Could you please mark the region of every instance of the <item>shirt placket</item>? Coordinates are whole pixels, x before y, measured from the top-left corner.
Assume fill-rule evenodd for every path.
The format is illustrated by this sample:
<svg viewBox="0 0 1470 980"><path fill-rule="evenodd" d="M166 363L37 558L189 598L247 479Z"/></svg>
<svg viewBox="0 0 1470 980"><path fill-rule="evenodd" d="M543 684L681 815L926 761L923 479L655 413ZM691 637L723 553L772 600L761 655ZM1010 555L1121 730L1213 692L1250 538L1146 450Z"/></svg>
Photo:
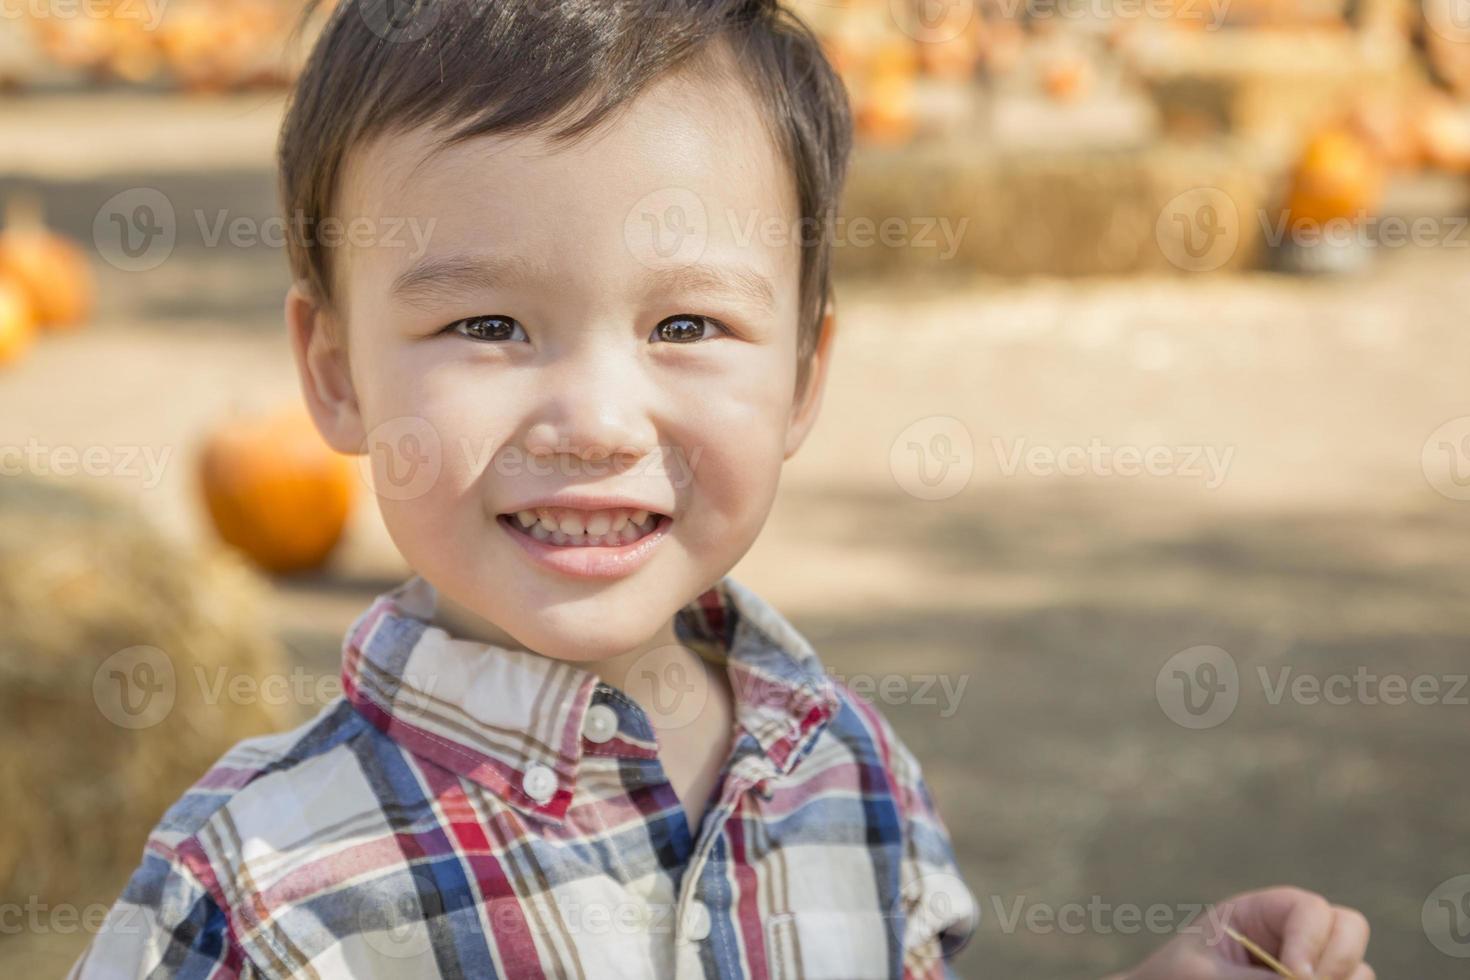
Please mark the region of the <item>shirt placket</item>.
<svg viewBox="0 0 1470 980"><path fill-rule="evenodd" d="M710 857L717 843L724 838L726 825L742 797L752 788L775 774L775 769L748 734L742 734L735 749L736 756L725 773L720 798L701 823L701 835L681 878L674 916L676 977L680 980L706 980L709 976L705 969L703 951L716 926L714 916L730 917L729 908L712 909L704 899L712 882L706 876ZM738 976L738 965L729 964L717 953L711 958L716 965L715 977Z"/></svg>

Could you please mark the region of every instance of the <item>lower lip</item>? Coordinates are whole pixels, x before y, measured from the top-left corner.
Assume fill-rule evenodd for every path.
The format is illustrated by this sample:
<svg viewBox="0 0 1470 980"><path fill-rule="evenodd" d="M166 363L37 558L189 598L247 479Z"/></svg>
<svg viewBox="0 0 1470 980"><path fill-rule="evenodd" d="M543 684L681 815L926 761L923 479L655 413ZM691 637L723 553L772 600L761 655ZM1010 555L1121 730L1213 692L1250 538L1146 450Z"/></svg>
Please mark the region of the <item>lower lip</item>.
<svg viewBox="0 0 1470 980"><path fill-rule="evenodd" d="M631 574L648 561L672 523L672 518L661 514L653 530L638 540L618 546L578 546L558 545L538 539L515 528L511 523L515 518L501 515L496 518L510 536L538 563L561 574L588 579L613 579Z"/></svg>

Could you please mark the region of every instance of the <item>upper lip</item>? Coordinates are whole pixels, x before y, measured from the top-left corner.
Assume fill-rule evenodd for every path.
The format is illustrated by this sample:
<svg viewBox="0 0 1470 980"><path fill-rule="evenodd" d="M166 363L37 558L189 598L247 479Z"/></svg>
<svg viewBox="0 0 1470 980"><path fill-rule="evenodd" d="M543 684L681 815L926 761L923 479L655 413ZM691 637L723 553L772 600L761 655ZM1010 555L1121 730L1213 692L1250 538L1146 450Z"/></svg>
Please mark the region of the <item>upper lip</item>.
<svg viewBox="0 0 1470 980"><path fill-rule="evenodd" d="M554 496L539 498L519 504L505 512L513 514L523 511L533 511L539 508L562 508L589 511L624 509L635 511L644 510L653 513L668 515L670 511L662 507L629 497L610 495L580 495L560 494Z"/></svg>

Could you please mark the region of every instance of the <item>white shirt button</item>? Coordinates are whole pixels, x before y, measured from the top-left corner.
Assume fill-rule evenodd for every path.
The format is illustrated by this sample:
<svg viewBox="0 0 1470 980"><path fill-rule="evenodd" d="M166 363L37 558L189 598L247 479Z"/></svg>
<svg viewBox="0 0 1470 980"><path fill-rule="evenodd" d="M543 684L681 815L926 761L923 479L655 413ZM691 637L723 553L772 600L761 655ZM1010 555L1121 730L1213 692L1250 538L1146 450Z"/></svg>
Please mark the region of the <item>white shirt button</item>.
<svg viewBox="0 0 1470 980"><path fill-rule="evenodd" d="M523 773L522 788L526 795L540 803L545 803L551 799L557 789L557 781L554 773L549 767L539 764L533 764Z"/></svg>
<svg viewBox="0 0 1470 980"><path fill-rule="evenodd" d="M605 703L590 705L585 715L582 732L585 738L594 743L605 743L615 735L618 729L618 717L615 710Z"/></svg>
<svg viewBox="0 0 1470 980"><path fill-rule="evenodd" d="M685 913L683 925L683 937L686 941L695 942L701 941L709 935L711 928L711 920L708 908L704 903L694 899L688 905Z"/></svg>

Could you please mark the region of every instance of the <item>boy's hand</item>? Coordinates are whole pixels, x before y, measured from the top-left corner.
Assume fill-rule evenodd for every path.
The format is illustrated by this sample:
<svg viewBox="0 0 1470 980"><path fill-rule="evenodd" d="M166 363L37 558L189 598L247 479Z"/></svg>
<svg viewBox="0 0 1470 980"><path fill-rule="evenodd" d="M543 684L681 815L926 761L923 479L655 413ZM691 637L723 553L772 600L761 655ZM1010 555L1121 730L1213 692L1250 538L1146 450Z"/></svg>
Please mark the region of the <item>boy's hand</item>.
<svg viewBox="0 0 1470 980"><path fill-rule="evenodd" d="M1320 895L1294 887L1276 887L1240 894L1211 908L1198 921L1203 928L1193 934L1178 936L1134 970L1114 980L1265 980L1278 974L1255 961L1240 944L1222 931L1227 923L1273 955L1300 980L1375 980L1374 969L1363 961L1370 929L1366 918L1355 909L1332 905Z"/></svg>

